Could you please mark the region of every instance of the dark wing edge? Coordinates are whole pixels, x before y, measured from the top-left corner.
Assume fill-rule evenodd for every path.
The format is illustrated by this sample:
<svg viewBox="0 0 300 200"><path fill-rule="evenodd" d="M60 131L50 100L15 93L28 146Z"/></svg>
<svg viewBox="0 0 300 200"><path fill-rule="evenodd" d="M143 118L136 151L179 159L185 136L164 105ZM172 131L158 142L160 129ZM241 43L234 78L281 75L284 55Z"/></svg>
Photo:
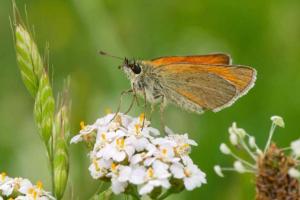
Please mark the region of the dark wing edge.
<svg viewBox="0 0 300 200"><path fill-rule="evenodd" d="M248 67L246 67L251 69L253 70L252 78L248 85L239 93L235 93L237 94L227 103L219 107L213 109L212 111L214 112L218 112L224 109L225 108L229 107L234 103L240 98L248 93L254 86L256 81L257 73L256 69ZM245 67L246 66L239 66L241 67Z"/></svg>

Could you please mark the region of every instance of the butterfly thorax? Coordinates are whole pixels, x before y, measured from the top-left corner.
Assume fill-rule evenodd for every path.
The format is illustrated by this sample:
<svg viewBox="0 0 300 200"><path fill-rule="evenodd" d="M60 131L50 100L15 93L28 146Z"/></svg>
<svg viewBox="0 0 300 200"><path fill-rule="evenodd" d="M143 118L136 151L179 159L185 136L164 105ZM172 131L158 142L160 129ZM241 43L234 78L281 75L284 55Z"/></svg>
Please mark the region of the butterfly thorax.
<svg viewBox="0 0 300 200"><path fill-rule="evenodd" d="M162 88L157 78L157 74L154 72L152 68L145 63L141 61L135 61L131 62L127 61L124 61L124 64L122 68L124 72L127 76L131 83L131 86L134 91L141 96L151 103L157 103L163 95L162 92Z"/></svg>

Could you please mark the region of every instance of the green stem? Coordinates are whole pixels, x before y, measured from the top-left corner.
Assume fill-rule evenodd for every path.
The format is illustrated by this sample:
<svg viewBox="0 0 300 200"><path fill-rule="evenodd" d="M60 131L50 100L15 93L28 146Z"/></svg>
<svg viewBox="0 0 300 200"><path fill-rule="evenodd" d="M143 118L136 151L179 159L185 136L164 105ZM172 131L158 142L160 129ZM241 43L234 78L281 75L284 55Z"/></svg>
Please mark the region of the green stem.
<svg viewBox="0 0 300 200"><path fill-rule="evenodd" d="M174 192L170 189L168 190L160 196L156 199L158 200L162 200L166 198Z"/></svg>
<svg viewBox="0 0 300 200"><path fill-rule="evenodd" d="M94 200L95 196L98 196L102 191L103 193L103 182L101 182L98 187L96 191L92 196L92 197L89 198L89 200Z"/></svg>

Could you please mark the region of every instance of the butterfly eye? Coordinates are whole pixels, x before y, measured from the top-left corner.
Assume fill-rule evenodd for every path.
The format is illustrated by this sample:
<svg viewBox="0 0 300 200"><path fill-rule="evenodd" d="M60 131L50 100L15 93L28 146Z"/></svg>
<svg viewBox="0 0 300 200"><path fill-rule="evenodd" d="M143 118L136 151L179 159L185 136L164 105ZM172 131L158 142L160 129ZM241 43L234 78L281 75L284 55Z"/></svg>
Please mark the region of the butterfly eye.
<svg viewBox="0 0 300 200"><path fill-rule="evenodd" d="M141 72L141 68L138 64L134 64L131 66L131 70L136 74L140 74Z"/></svg>

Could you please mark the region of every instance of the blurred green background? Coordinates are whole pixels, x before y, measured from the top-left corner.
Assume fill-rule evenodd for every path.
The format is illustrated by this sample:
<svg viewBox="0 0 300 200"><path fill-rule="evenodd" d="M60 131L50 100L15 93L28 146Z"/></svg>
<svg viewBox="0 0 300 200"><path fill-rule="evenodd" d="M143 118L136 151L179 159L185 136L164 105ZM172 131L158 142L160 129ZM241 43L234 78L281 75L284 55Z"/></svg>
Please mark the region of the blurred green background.
<svg viewBox="0 0 300 200"><path fill-rule="evenodd" d="M213 171L213 166L218 163L222 165L231 165L233 160L219 153L219 144L228 140L228 128L234 120L250 133L256 136L259 145L264 146L270 125L269 116L276 114L283 116L286 122L286 128L277 130L274 139L280 146L285 147L293 140L300 136L300 0L276 1L248 0L244 1L228 0L192 0L188 1L172 0L158 1L135 0L129 1L63 0L16 0L21 11L26 4L30 24L34 25L35 38L42 51L46 42L50 42L50 61L54 78L53 84L56 92L60 90L65 76L72 75L72 133L77 134L81 119L92 124L97 117L103 116L105 108L116 109L121 91L128 89L130 85L123 73L117 69L120 61L105 57L100 57L96 52L101 49L116 55L139 59L147 59L168 55L206 54L213 52L226 52L232 55L234 64L243 64L255 67L259 73L256 85L251 91L232 106L216 114L209 112L201 116L184 112L170 105L165 114L166 124L177 132L188 132L200 145L193 149L192 156L195 161L207 174L208 184L191 192L184 192L168 199L221 199L226 200L255 199L254 176L229 173L223 179L216 176ZM10 0L0 0L0 83L1 87L0 100L0 171L5 171L11 176L20 176L29 178L34 182L41 179L45 184L50 191L50 183L44 147L39 139L33 118L33 101L23 85L16 61L9 21L12 10ZM87 149L83 145L71 145L71 156L70 180L66 198L86 199L94 193L98 183L91 178L88 171ZM154 125L159 127L159 113L154 115ZM143 109L135 108L131 115L139 114ZM127 105L131 98L126 98Z"/></svg>

